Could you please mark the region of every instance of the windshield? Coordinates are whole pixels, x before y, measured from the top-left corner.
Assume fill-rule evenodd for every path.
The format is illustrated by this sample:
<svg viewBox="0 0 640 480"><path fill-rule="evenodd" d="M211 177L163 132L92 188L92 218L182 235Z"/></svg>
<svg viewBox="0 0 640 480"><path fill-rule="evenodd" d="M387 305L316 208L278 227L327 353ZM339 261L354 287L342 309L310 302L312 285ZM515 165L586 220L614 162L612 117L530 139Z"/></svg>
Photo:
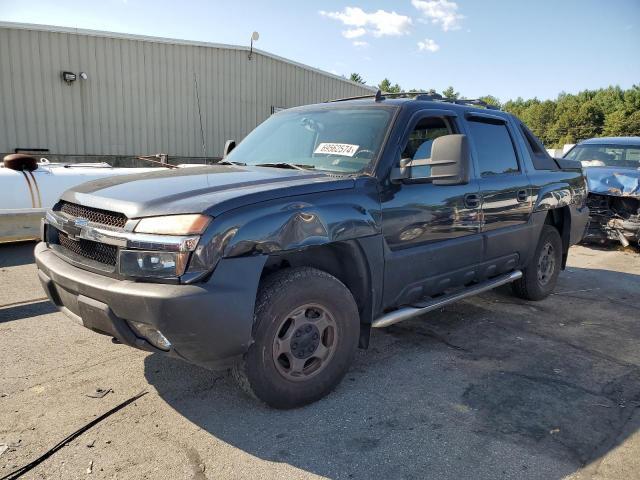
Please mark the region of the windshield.
<svg viewBox="0 0 640 480"><path fill-rule="evenodd" d="M580 161L584 167L592 167L603 166L640 169L640 146L602 145L594 145L579 145L575 147L566 154L565 158Z"/></svg>
<svg viewBox="0 0 640 480"><path fill-rule="evenodd" d="M281 112L265 121L247 136L225 159L226 161L254 165L268 164L277 166L285 164L314 169L345 173L354 173L362 170L376 158L382 145L392 114L392 110L378 107L352 107L350 108L330 108L311 110Z"/></svg>

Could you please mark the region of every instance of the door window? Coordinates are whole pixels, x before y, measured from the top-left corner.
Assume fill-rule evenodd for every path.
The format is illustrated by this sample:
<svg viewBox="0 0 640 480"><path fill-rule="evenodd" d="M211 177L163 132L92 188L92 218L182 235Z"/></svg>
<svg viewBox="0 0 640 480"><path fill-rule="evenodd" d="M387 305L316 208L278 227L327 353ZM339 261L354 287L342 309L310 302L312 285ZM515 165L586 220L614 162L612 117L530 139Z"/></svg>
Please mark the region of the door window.
<svg viewBox="0 0 640 480"><path fill-rule="evenodd" d="M495 175L516 173L520 171L512 140L505 123L497 121L495 122L488 121L470 120L468 123L472 141L475 146L478 158L479 171L483 177Z"/></svg>
<svg viewBox="0 0 640 480"><path fill-rule="evenodd" d="M427 117L420 120L411 132L407 143L403 151L401 158L411 158L415 160L422 159L429 159L431 156L431 151L434 140L439 137L451 134L452 132L449 122L443 118L439 117ZM431 167L426 165L411 167L415 177L429 177L431 173Z"/></svg>

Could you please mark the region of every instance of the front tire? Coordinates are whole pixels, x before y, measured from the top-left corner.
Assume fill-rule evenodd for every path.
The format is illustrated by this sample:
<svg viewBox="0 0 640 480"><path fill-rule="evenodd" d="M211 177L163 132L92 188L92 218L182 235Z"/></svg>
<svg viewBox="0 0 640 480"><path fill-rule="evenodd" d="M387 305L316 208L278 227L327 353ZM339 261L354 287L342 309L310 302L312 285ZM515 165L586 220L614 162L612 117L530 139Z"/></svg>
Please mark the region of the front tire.
<svg viewBox="0 0 640 480"><path fill-rule="evenodd" d="M247 351L243 363L234 369L233 375L244 390L273 407L283 409L300 407L324 397L342 380L352 362L357 347L359 332L359 316L356 304L349 290L338 279L323 271L307 267L298 267L279 271L265 279L259 290L255 309L254 342Z"/></svg>
<svg viewBox="0 0 640 480"><path fill-rule="evenodd" d="M558 231L555 227L545 224L542 229L539 241L533 257L527 266L523 270L523 276L519 279L512 283L512 290L515 295L521 298L535 301L544 299L554 290L561 267L562 261L562 242Z"/></svg>

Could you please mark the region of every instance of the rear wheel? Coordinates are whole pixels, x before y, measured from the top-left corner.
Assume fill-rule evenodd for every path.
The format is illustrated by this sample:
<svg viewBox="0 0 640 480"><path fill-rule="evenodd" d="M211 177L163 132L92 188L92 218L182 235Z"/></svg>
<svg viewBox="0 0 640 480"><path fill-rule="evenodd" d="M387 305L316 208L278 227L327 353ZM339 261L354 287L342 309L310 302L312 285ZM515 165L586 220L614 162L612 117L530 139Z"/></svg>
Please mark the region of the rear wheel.
<svg viewBox="0 0 640 480"><path fill-rule="evenodd" d="M330 392L342 379L351 364L358 343L359 327L359 314L354 300L348 288L334 277L325 272L312 268L304 267L284 270L276 273L266 279L261 286L256 304L254 332L254 341L244 358L244 363L234 368L234 375L242 388L274 408L295 408L318 400Z"/></svg>
<svg viewBox="0 0 640 480"><path fill-rule="evenodd" d="M560 270L562 261L562 242L558 230L554 227L550 225L544 225L542 229L541 235L533 257L527 266L523 270L523 277L512 283L512 290L516 296L529 300L541 300L545 298L554 290Z"/></svg>

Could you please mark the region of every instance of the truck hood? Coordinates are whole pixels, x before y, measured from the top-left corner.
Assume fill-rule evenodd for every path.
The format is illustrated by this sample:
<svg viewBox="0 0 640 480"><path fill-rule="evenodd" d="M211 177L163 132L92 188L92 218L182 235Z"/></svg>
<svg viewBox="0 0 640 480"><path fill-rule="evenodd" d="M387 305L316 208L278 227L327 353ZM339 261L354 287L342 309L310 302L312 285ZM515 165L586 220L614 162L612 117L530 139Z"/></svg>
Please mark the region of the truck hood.
<svg viewBox="0 0 640 480"><path fill-rule="evenodd" d="M589 192L606 195L640 198L640 170L630 168L608 167L588 167L584 169L587 179Z"/></svg>
<svg viewBox="0 0 640 480"><path fill-rule="evenodd" d="M130 218L187 213L205 213L215 217L225 211L254 203L290 196L353 188L355 182L352 178L334 176L326 173L263 167L214 165L208 166L167 170L163 169L153 172L100 179L81 184L64 192L61 198L67 201L105 210L122 212Z"/></svg>

